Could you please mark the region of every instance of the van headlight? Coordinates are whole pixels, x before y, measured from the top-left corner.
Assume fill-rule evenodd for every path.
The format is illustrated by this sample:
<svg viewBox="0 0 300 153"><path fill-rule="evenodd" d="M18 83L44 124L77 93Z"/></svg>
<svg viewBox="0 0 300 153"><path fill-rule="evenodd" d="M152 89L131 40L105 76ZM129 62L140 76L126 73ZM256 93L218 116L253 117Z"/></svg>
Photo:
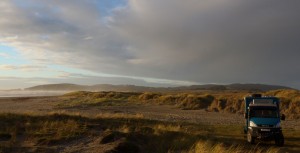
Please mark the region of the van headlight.
<svg viewBox="0 0 300 153"><path fill-rule="evenodd" d="M257 125L252 121L250 121L250 127L257 127Z"/></svg>
<svg viewBox="0 0 300 153"><path fill-rule="evenodd" d="M278 122L275 126L276 128L280 128L281 126L280 122Z"/></svg>

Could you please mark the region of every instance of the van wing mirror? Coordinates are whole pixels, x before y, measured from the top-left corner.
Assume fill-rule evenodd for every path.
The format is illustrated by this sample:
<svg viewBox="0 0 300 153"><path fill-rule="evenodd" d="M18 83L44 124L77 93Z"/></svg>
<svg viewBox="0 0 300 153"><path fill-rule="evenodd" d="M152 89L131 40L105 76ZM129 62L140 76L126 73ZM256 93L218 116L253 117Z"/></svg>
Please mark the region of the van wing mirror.
<svg viewBox="0 0 300 153"><path fill-rule="evenodd" d="M281 116L281 120L285 120L285 115L283 113Z"/></svg>

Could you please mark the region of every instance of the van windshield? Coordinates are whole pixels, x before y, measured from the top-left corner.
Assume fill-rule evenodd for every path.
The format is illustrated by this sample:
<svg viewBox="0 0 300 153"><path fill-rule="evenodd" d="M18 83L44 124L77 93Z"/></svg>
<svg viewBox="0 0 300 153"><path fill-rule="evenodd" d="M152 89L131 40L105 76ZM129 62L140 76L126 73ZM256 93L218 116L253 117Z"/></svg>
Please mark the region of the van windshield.
<svg viewBox="0 0 300 153"><path fill-rule="evenodd" d="M268 118L278 118L279 116L279 115L278 111L276 107L252 107L250 110L250 117Z"/></svg>

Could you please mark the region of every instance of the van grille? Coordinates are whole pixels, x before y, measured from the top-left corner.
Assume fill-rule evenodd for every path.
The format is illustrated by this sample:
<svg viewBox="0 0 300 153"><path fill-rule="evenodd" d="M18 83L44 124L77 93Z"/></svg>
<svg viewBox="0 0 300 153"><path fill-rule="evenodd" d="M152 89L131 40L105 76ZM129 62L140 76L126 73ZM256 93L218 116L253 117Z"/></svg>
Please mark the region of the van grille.
<svg viewBox="0 0 300 153"><path fill-rule="evenodd" d="M262 124L258 124L258 127L273 127L273 125L268 125Z"/></svg>

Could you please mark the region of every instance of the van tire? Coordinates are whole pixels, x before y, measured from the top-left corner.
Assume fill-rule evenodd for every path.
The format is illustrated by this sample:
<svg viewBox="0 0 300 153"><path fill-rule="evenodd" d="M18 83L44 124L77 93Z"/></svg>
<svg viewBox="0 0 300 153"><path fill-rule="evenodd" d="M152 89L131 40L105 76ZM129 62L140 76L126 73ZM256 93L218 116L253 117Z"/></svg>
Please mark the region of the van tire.
<svg viewBox="0 0 300 153"><path fill-rule="evenodd" d="M255 136L254 138L249 130L248 131L247 136L247 140L249 143L254 144L255 142Z"/></svg>

